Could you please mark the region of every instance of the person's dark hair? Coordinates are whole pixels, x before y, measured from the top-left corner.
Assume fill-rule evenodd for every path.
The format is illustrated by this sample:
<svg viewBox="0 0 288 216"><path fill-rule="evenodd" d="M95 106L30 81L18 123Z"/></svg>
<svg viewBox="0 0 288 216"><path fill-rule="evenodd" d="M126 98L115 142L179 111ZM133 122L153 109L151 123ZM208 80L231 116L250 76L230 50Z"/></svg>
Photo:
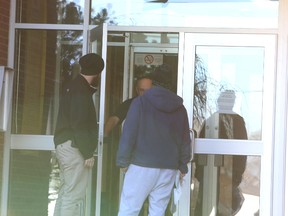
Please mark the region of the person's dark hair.
<svg viewBox="0 0 288 216"><path fill-rule="evenodd" d="M140 75L138 75L138 76L134 78L134 80L136 83L140 80L144 79L148 79L152 80L151 73L144 73Z"/></svg>

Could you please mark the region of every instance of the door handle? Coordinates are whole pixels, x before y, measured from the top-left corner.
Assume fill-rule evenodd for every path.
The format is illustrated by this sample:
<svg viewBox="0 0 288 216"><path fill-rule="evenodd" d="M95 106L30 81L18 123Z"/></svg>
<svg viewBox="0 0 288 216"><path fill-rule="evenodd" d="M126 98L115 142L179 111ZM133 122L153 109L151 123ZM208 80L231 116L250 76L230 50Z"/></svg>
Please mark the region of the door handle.
<svg viewBox="0 0 288 216"><path fill-rule="evenodd" d="M191 149L191 156L190 161L193 161L194 157L195 142L195 138L197 133L194 129L190 128L192 129L189 129L191 134L191 143L190 141Z"/></svg>

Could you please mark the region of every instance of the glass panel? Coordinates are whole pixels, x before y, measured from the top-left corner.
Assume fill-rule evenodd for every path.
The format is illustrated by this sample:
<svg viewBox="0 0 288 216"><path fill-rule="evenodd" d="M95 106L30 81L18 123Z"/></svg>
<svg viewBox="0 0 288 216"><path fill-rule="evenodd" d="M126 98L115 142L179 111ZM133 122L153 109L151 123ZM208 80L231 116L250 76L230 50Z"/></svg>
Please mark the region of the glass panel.
<svg viewBox="0 0 288 216"><path fill-rule="evenodd" d="M169 44L177 44L178 46L178 34L166 33L131 33L131 42L134 43L151 43L156 44L154 43Z"/></svg>
<svg viewBox="0 0 288 216"><path fill-rule="evenodd" d="M51 151L38 151L16 150L11 150L9 189L8 210L8 215L19 216L31 216L48 215L48 210L50 215L52 215L48 209L48 205L49 201L48 195L51 191L49 189L49 177L51 170L51 165L50 161L51 157Z"/></svg>
<svg viewBox="0 0 288 216"><path fill-rule="evenodd" d="M56 159L55 151L41 151L15 150L11 151L10 175L9 188L8 215L19 216L53 216L55 206L60 186L59 166ZM97 162L93 168L93 177L95 177ZM90 205L93 209L94 203L91 203ZM117 185L115 181L113 185ZM112 215L111 213L106 215Z"/></svg>
<svg viewBox="0 0 288 216"><path fill-rule="evenodd" d="M259 215L260 189L260 176L261 158L257 156L221 155L196 155L195 163L193 163L191 189L192 190L191 197L191 203L190 216L215 215L221 216L232 215L238 216L242 215L249 216L254 216Z"/></svg>
<svg viewBox="0 0 288 216"><path fill-rule="evenodd" d="M103 151L102 178L101 215L107 215L116 216L118 212L119 197L120 191L119 183L120 181L120 173L115 161L118 148L118 143L120 138L121 132L121 123L113 129L109 135L109 137L104 139ZM106 84L105 107L105 121L116 111L118 106L123 100L123 88L124 54L125 52L124 47L120 46L108 46L107 53L107 59L110 60L106 62Z"/></svg>
<svg viewBox="0 0 288 216"><path fill-rule="evenodd" d="M108 34L108 42L123 42L124 44L126 36L124 32L115 32L109 31Z"/></svg>
<svg viewBox="0 0 288 216"><path fill-rule="evenodd" d="M108 41L111 42L125 42L125 37L129 36L130 34L130 43L151 43L156 44L154 43L167 44L173 44L178 46L179 40L179 38L178 33L150 33L140 32L134 33L116 32L108 32Z"/></svg>
<svg viewBox="0 0 288 216"><path fill-rule="evenodd" d="M194 118L195 120L194 127L199 133L201 138L239 139L261 140L262 128L262 111L263 89L264 59L264 48L256 47L228 47L206 46L196 46L196 66L195 75L194 98Z"/></svg>
<svg viewBox="0 0 288 216"><path fill-rule="evenodd" d="M84 1L78 0L73 1L69 0L48 0L44 1L25 0L16 1L16 23L42 23L57 24L55 23L62 24L83 24L84 5Z"/></svg>
<svg viewBox="0 0 288 216"><path fill-rule="evenodd" d="M126 0L122 1L116 0L98 0L96 1L92 1L92 5L90 23L95 24L106 22L110 25L129 26L144 26L197 27L222 27L245 28L276 28L278 24L278 1L258 0L236 0L238 1L230 0L167 0L160 1L148 0Z"/></svg>
<svg viewBox="0 0 288 216"><path fill-rule="evenodd" d="M109 132L104 140L103 159L102 191L101 210L101 215L110 215L112 216L117 215L119 202L119 194L121 190L121 182L124 178L120 174L115 162L118 145L121 134L121 129L122 118L114 128ZM124 74L129 72L125 71L125 47L118 44L114 46L108 46L107 59L108 59L106 67L106 84L105 107L105 122L107 123L109 117L114 116L119 112L119 106L122 101L127 99L123 97L123 90L124 90L131 86L133 90L131 96L131 97L137 95L135 88L135 83L125 86L126 80ZM127 57L133 57L132 65L134 65L133 70L133 78L140 76L147 71L151 71L156 65L165 63L170 65L174 74L171 78L173 84L176 90L177 84L178 53L173 52L162 54L164 53L157 52L153 49L154 52L149 52L149 47L144 47L143 50L139 47L136 46L138 52L129 52L135 56L126 56ZM162 60L156 64L150 65L146 63L143 58L147 55L157 56ZM120 40L125 35L125 31L123 34L111 35L110 41L112 41L114 36L114 40ZM141 211L141 216L147 216L148 208L147 201ZM123 113L128 112L128 107L126 111L123 107ZM167 210L166 216L171 215ZM129 81L134 81L134 79L129 79ZM154 35L161 35L159 33ZM136 58L137 55L140 58Z"/></svg>
<svg viewBox="0 0 288 216"><path fill-rule="evenodd" d="M106 70L104 74L104 72L101 73L101 80L98 87L96 92L93 96L94 104L96 110L97 120L99 124L98 130L99 133L98 146L96 150L97 154L97 165L93 167L94 171L97 168L96 172L93 173L92 179L89 183L89 188L90 186L92 191L90 201L88 198L88 206L86 203L86 208L90 209L90 212L85 213L90 215L93 211L93 215L102 215L101 213L105 204L106 200L106 193L105 181L102 182L102 179L106 177L105 172L105 166L103 166L105 152L104 151L106 146L101 145L103 140L100 134L104 129L104 124L105 106L104 102L105 92ZM97 26L89 31L89 53L96 53L103 57L105 62L106 58L106 54L107 30L107 25L105 24Z"/></svg>
<svg viewBox="0 0 288 216"><path fill-rule="evenodd" d="M15 56L16 62L15 68L17 68L15 76L13 102L12 125L12 133L17 134L33 134L37 135L42 134L53 134L57 115L58 107L59 90L61 85L73 77L78 73L79 66L77 61L82 54L82 46L83 40L81 31L59 31L25 30L17 30L16 35L16 52Z"/></svg>

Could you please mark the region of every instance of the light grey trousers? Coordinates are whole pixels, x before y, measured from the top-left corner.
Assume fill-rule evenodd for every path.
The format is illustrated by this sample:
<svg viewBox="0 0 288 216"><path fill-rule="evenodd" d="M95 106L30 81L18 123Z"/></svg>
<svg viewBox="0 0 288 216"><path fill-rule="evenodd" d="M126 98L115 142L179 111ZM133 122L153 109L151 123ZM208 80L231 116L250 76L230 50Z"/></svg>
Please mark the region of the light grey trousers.
<svg viewBox="0 0 288 216"><path fill-rule="evenodd" d="M167 169L150 168L138 166L131 164L128 169L125 175L123 187L121 195L120 206L118 216L138 216L139 213L144 202L147 197L149 198L149 216L165 216L165 211L169 202L174 183L176 178L177 170Z"/></svg>
<svg viewBox="0 0 288 216"><path fill-rule="evenodd" d="M60 182L61 180L60 188L54 211L54 216L84 216L85 202L86 190L88 183L90 168L84 167L84 159L78 149L71 147L71 140L57 146L56 151L56 155L60 168Z"/></svg>

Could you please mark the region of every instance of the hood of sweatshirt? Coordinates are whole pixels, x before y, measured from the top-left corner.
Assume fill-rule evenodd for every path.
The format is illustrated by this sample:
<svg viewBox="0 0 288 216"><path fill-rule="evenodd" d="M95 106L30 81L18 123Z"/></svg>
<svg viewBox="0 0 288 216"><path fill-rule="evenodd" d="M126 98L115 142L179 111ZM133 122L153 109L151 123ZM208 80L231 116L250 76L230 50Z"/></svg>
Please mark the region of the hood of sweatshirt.
<svg viewBox="0 0 288 216"><path fill-rule="evenodd" d="M166 112L168 113L176 111L179 108L183 106L183 99L179 96L167 89L160 87L152 87L152 88L148 90L144 93L142 97L149 101L155 108L162 112Z"/></svg>

